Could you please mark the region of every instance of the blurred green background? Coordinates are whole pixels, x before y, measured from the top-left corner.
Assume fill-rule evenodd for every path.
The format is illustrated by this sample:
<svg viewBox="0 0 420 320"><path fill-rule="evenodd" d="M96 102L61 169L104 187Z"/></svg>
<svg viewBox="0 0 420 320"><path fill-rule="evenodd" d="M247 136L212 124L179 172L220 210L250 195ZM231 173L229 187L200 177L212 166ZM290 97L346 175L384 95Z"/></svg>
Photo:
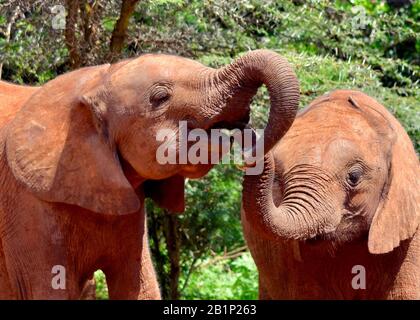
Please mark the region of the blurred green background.
<svg viewBox="0 0 420 320"><path fill-rule="evenodd" d="M0 0L0 78L17 83L42 84L58 75L78 67L103 63L150 52L172 53L196 59L207 65L215 67L225 64L249 50L260 48L270 48L285 56L294 66L301 84L301 108L316 97L336 88L350 88L359 89L377 99L392 111L405 127L418 153L420 149L420 0L292 0L288 1L260 0L146 0L106 1L102 0L42 1ZM231 165L219 165L204 179L187 181L187 207L184 215L173 215L154 206L150 200L147 204L150 244L164 299L257 299L258 274L243 239L240 218L241 172ZM267 94L263 87L253 101L252 125L262 127L266 119ZM97 298L107 299L106 281L103 272L96 271ZM64 9L75 17L72 24L65 24Z"/></svg>

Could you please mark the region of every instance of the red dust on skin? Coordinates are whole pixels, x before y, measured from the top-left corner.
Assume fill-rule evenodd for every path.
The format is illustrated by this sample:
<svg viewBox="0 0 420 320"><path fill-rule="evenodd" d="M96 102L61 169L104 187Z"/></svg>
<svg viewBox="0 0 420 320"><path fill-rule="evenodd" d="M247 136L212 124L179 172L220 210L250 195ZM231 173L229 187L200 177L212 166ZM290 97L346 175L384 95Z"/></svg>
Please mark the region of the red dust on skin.
<svg viewBox="0 0 420 320"><path fill-rule="evenodd" d="M182 211L184 207L184 175L198 177L208 172L209 166L193 168L189 165L159 165L156 160L157 141L156 134L160 128L175 128L179 121L186 120L205 130L222 123L232 125L248 116L251 99L261 85L265 83L272 98L265 137L270 139L264 146L267 152L287 130L295 118L299 96L298 82L292 69L285 59L274 52L266 50L258 50L249 52L231 64L215 70L188 59L163 55L147 55L113 64L84 68L62 75L48 82L34 92L13 115L8 116L0 126L0 218L1 239L0 260L0 298L31 299L79 299L85 282L90 279L94 271L100 269L105 273L111 299L160 299L160 293L149 251L144 206L144 198L149 195L162 207L175 212ZM66 290L54 290L51 286L51 268L60 264L66 268ZM51 239L52 234L61 235Z"/></svg>
<svg viewBox="0 0 420 320"><path fill-rule="evenodd" d="M338 90L317 99L297 117L289 131L270 153L266 155L264 172L259 176L245 176L244 181L242 218L245 237L259 272L260 299L420 299L420 234L418 230L420 210L420 170L418 158L409 137L401 125L389 111L375 100L360 92L347 90ZM362 265L366 270L366 290L355 290L352 284L355 276L352 272L353 266Z"/></svg>

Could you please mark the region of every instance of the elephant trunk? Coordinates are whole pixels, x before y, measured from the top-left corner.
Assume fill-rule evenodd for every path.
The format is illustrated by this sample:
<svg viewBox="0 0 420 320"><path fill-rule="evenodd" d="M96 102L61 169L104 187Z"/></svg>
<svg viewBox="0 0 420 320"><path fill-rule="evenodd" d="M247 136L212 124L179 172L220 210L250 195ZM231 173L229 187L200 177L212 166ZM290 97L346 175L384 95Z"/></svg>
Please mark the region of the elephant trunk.
<svg viewBox="0 0 420 320"><path fill-rule="evenodd" d="M257 229L262 235L271 240L300 239L300 240L309 239L321 234L325 234L334 231L339 222L339 215L334 215L333 205L328 197L332 179L324 173L316 170L311 166L300 165L293 168L284 175L284 191L281 197L281 204L277 208L273 199L273 181L276 174L273 156L271 151L264 157L264 172L260 175L248 175L244 176L243 197L243 208L246 219L252 227Z"/></svg>
<svg viewBox="0 0 420 320"><path fill-rule="evenodd" d="M266 153L276 144L290 127L296 115L299 101L299 86L297 78L292 68L285 58L270 50L255 50L246 54L229 65L217 70L212 74L211 78L207 80L209 87L216 91L214 95L210 94L209 96L213 105L212 109L219 115L220 119L228 119L233 117L237 120L245 118L249 119L249 106L252 98L258 89L262 84L266 85L270 96L271 103L268 122L264 131L264 153Z"/></svg>

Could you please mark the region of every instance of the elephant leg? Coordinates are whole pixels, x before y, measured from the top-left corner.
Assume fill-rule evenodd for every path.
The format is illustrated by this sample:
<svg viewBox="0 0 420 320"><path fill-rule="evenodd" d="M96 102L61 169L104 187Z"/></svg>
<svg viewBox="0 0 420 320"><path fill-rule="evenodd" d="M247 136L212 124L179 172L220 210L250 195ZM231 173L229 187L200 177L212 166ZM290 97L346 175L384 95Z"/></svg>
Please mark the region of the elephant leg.
<svg viewBox="0 0 420 320"><path fill-rule="evenodd" d="M6 262L3 250L2 240L0 238L0 300L9 300L14 299L15 295L11 285L10 282L9 276L7 270Z"/></svg>
<svg viewBox="0 0 420 320"><path fill-rule="evenodd" d="M272 300L268 293L267 289L266 289L262 283L261 279L259 277L259 300Z"/></svg>
<svg viewBox="0 0 420 320"><path fill-rule="evenodd" d="M142 264L140 268L140 284L139 293L136 299L143 300L161 300L161 295L159 285L152 261L148 243L148 239L147 235L145 236L146 240L144 244L143 242L142 259L141 257Z"/></svg>
<svg viewBox="0 0 420 320"><path fill-rule="evenodd" d="M147 265L143 262L141 265L135 266L123 266L119 271L116 265L111 271L106 272L107 282L110 299L121 300L160 300L161 298L160 292L156 276L154 272L152 264Z"/></svg>
<svg viewBox="0 0 420 320"><path fill-rule="evenodd" d="M67 263L73 260L68 258L65 251L61 245L51 246L51 242L44 238L38 238L37 241L24 241L25 238L24 233L16 230L16 236L3 239L3 252L7 268L7 272L11 291L16 299L55 299L59 300L66 299L79 299L81 292L80 280L74 268L74 263Z"/></svg>
<svg viewBox="0 0 420 320"><path fill-rule="evenodd" d="M82 290L82 292L80 296L80 300L96 300L96 285L95 278L93 277L87 281L86 282Z"/></svg>
<svg viewBox="0 0 420 320"><path fill-rule="evenodd" d="M110 268L103 268L106 276L109 294L110 299L116 299L121 300L125 299L136 300L160 300L161 296L159 286L153 265L149 248L147 232L147 228L145 220L145 214L142 214L140 225L140 240L137 232L131 240L126 242L124 248L121 248L118 258L111 264ZM133 248L138 248L138 250L133 250Z"/></svg>

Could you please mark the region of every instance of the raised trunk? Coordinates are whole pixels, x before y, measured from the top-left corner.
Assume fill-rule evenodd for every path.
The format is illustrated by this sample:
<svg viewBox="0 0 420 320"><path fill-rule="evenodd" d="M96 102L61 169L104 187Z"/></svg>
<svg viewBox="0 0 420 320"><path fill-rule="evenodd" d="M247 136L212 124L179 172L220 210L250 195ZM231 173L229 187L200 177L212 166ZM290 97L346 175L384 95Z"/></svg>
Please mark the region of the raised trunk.
<svg viewBox="0 0 420 320"><path fill-rule="evenodd" d="M264 153L266 153L276 144L290 127L296 115L299 101L299 86L297 78L291 66L283 57L272 51L266 50L256 50L248 53L231 64L218 70L207 79L207 86L213 89L213 94L208 95L212 105L212 110L217 114L219 119L236 121L248 118L250 101L258 89L262 84L266 85L270 96L270 100L271 104L268 122L264 132Z"/></svg>
<svg viewBox="0 0 420 320"><path fill-rule="evenodd" d="M333 231L339 222L340 216L334 214L333 205L326 198L328 194L328 189L332 185L331 178L323 173L315 171L313 167L298 166L285 175L285 186L280 205L276 207L273 200L273 184L275 173L275 166L272 153L271 152L264 157L264 172L260 175L248 175L244 177L243 198L243 209L247 220L252 227L257 229L262 235L271 240L300 239L307 239Z"/></svg>

